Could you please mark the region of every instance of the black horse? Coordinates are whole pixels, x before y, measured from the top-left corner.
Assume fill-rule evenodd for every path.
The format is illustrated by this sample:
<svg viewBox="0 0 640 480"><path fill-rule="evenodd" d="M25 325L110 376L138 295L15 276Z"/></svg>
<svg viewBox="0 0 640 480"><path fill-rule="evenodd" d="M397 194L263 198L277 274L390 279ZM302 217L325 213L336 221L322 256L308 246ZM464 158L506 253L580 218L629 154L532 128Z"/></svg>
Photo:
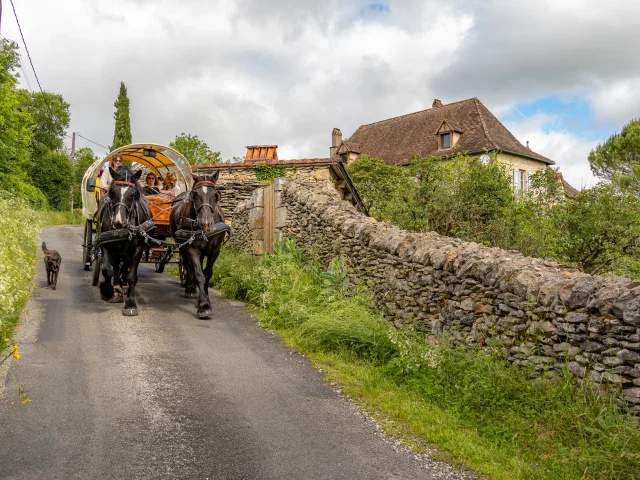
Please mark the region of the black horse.
<svg viewBox="0 0 640 480"><path fill-rule="evenodd" d="M101 250L101 264L104 280L100 285L101 298L110 302L118 302L122 299L115 295L114 283L128 292L123 308L123 316L138 316L135 298L135 288L138 278L137 270L146 246L144 237L140 233L149 229L152 225L152 216L149 205L137 181L142 173L141 169L134 174L127 167L121 166L115 171L109 168L113 180L108 191L101 200L98 212L100 224L100 233L98 246Z"/></svg>
<svg viewBox="0 0 640 480"><path fill-rule="evenodd" d="M180 249L180 254L184 260L187 276L187 283L184 297L191 298L196 298L196 282L198 288L197 313L199 318L209 318L213 313L208 291L208 285L211 278L214 264L219 255L226 234L229 230L224 223L224 219L219 204L220 194L216 186L219 172L209 176L193 176L194 184L192 190L183 193L175 198L170 218L170 226L172 234L178 244L185 243ZM205 258L207 262L203 269Z"/></svg>

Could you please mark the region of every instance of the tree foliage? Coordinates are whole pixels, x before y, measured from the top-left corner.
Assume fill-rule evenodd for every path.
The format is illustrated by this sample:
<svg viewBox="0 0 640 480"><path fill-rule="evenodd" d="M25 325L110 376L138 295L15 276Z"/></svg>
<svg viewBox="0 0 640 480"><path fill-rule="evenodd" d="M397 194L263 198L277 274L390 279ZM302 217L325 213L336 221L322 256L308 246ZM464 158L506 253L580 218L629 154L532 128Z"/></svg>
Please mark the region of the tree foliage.
<svg viewBox="0 0 640 480"><path fill-rule="evenodd" d="M17 75L14 71L19 65L19 58L17 52L17 43L4 39L0 39L0 174L19 175L29 158L29 147L33 132L32 118L30 113L22 108L22 96L16 88Z"/></svg>
<svg viewBox="0 0 640 480"><path fill-rule="evenodd" d="M77 208L81 207L81 189L80 191L83 176L86 171L94 162L98 160L98 156L95 155L92 149L88 147L84 147L77 150L75 159L73 183L74 207Z"/></svg>
<svg viewBox="0 0 640 480"><path fill-rule="evenodd" d="M610 181L619 187L640 197L640 119L634 119L622 128L622 132L612 135L608 140L589 153L589 162L594 175Z"/></svg>
<svg viewBox="0 0 640 480"><path fill-rule="evenodd" d="M116 108L114 115L115 125L113 142L110 149L114 150L120 147L131 144L132 140L130 120L130 105L125 84L121 81L118 97L114 104Z"/></svg>
<svg viewBox="0 0 640 480"><path fill-rule="evenodd" d="M209 164L220 163L222 160L220 152L213 152L208 145L204 141L199 139L197 135L193 135L182 132L168 145L181 153L192 165L201 164Z"/></svg>
<svg viewBox="0 0 640 480"><path fill-rule="evenodd" d="M39 188L47 198L49 205L53 208L61 210L68 209L70 202L70 190L74 177L74 171L72 162L68 154L62 151L49 151L43 155L40 163L30 165L29 172L29 178L33 185Z"/></svg>
<svg viewBox="0 0 640 480"><path fill-rule="evenodd" d="M388 166L380 159L363 157L349 166L349 174L374 218L414 231L434 231L440 234L514 250L536 257L552 257L590 273L612 272L640 277L640 199L611 184L601 184L574 197L566 197L554 170L546 169L532 175L530 189L526 192L514 192L504 166L495 161L485 165L475 158L460 156L444 162L441 158L417 158L407 167Z"/></svg>
<svg viewBox="0 0 640 480"><path fill-rule="evenodd" d="M30 113L34 127L31 143L32 156L34 161L38 161L46 152L50 151L61 150L64 145L65 132L69 126L70 120L69 105L60 94L55 94L48 92L37 92L31 93L25 90L19 90L22 101L22 108L26 110Z"/></svg>

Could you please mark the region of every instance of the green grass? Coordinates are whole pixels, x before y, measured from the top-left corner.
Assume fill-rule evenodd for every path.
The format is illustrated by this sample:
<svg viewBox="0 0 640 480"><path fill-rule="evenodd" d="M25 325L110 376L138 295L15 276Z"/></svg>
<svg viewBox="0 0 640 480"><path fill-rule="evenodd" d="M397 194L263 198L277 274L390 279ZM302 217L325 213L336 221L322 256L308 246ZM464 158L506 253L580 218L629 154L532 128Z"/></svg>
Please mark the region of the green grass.
<svg viewBox="0 0 640 480"><path fill-rule="evenodd" d="M454 348L443 341L411 329L400 331L391 328L375 308L367 292L352 286L345 288L344 271L338 262L325 273L291 242L277 246L276 254L256 257L225 249L216 264L212 284L226 296L245 300L257 310L259 322L265 327L278 332L287 344L303 352L327 374L327 381L335 384L381 422L386 431L402 438L418 450L428 445L437 447L441 457L494 479L638 479L640 470L640 429L636 420L626 414L615 395L588 384L578 385L568 376L553 380L531 377L531 372L513 368L492 352Z"/></svg>
<svg viewBox="0 0 640 480"><path fill-rule="evenodd" d="M11 195L0 192L0 338L0 352L7 347L8 342L3 342L5 338L11 338L22 309L30 295L35 266L37 260L38 236L42 228L49 225L72 224L82 223L82 219L76 212L38 211L30 207L28 203Z"/></svg>

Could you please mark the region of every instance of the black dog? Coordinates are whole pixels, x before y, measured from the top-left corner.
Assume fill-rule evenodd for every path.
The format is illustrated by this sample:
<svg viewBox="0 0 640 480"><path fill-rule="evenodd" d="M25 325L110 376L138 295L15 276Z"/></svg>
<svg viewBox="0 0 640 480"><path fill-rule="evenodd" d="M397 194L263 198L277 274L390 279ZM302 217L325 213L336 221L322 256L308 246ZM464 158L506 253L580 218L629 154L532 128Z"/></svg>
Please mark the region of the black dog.
<svg viewBox="0 0 640 480"><path fill-rule="evenodd" d="M57 279L61 261L61 256L57 251L53 250L47 250L45 241L42 244L42 249L44 253L44 261L46 269L47 275L47 281L49 285L53 285L51 289L56 290Z"/></svg>

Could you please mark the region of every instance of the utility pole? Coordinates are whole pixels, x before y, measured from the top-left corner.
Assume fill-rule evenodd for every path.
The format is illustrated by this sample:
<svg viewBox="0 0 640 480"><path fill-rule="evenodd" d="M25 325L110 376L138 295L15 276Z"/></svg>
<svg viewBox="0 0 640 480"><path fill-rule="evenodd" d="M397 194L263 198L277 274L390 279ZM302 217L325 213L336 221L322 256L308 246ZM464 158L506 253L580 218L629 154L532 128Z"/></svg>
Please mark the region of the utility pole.
<svg viewBox="0 0 640 480"><path fill-rule="evenodd" d="M72 132L71 158L73 163L73 164L75 170L75 148L76 132ZM72 184L70 188L70 211L73 212L73 181Z"/></svg>

